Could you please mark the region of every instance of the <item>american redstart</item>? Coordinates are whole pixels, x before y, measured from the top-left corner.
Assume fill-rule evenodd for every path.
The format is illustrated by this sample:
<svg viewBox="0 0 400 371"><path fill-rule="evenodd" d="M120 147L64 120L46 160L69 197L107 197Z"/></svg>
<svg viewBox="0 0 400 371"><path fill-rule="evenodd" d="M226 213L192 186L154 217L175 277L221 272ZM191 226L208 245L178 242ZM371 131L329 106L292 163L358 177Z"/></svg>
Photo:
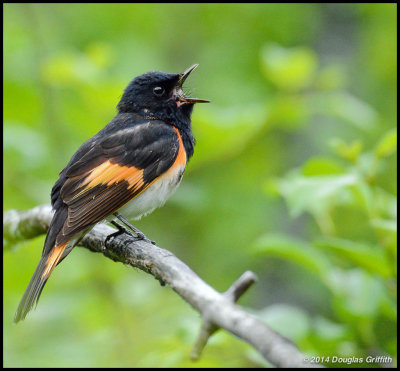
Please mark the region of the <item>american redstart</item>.
<svg viewBox="0 0 400 371"><path fill-rule="evenodd" d="M140 231L130 224L128 220L137 219L163 205L179 184L188 161L193 154L195 142L191 127L191 114L195 103L210 102L207 100L187 97L181 88L188 76L199 64L195 64L183 73L177 74L155 71L146 73L133 79L127 87L117 107L118 113L103 129L84 143L80 147L60 174L51 192L51 201L54 213L45 241L42 256L17 309L14 321L21 321L38 301L41 293L54 268L65 258L83 237L96 223L107 220L117 227L119 231L111 235L126 232L139 239L148 239Z"/></svg>

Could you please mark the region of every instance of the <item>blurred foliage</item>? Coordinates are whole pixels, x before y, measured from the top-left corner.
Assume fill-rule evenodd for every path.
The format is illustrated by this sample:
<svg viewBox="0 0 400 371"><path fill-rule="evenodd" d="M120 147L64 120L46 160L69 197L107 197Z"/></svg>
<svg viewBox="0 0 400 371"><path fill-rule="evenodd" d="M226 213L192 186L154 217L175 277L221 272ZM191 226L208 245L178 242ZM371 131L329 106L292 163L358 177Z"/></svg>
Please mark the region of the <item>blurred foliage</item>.
<svg viewBox="0 0 400 371"><path fill-rule="evenodd" d="M103 127L115 115L115 108L125 86L133 77L150 70L179 72L196 62L200 67L187 83L194 95L212 100L212 105L195 107L192 126L198 143L180 188L165 206L135 224L149 236L190 265L199 275L219 291L224 291L247 268L257 272L260 281L240 302L282 334L292 339L304 353L315 356L361 357L383 355L396 356L397 166L396 97L396 4L4 4L4 209L27 209L49 201L49 192L59 172L80 144ZM163 288L149 276L78 248L57 269L46 287L37 310L18 326L12 324L13 314L38 261L44 241L44 235L4 254L4 367L262 367L268 364L248 345L221 331L212 338L201 360L193 364L188 356L200 325L199 315L168 288ZM346 363L330 365L348 367Z"/></svg>

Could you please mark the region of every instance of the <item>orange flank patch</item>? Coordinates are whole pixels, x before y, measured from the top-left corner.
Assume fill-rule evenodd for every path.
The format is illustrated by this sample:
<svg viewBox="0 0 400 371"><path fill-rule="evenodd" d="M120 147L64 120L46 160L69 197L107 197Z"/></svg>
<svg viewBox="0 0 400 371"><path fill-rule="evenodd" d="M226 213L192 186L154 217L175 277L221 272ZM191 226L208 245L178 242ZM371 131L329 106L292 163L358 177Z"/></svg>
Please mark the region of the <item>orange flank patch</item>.
<svg viewBox="0 0 400 371"><path fill-rule="evenodd" d="M61 257L68 243L68 241L63 244L58 246L54 246L53 250L47 259L46 264L46 266L43 273L42 274L42 279L46 279L51 273L57 264Z"/></svg>
<svg viewBox="0 0 400 371"><path fill-rule="evenodd" d="M173 127L177 133L178 137L179 145L179 150L176 158L174 162L170 168L164 173L162 174L157 178L153 180L151 184L161 179L169 179L175 177L178 171L179 172L186 167L187 159L186 153L181 136L177 128Z"/></svg>
<svg viewBox="0 0 400 371"><path fill-rule="evenodd" d="M175 166L182 165L186 166L187 158L182 139L178 129L175 127L173 127L175 130L178 136L179 144L179 151L176 159L174 163L171 168L172 168Z"/></svg>

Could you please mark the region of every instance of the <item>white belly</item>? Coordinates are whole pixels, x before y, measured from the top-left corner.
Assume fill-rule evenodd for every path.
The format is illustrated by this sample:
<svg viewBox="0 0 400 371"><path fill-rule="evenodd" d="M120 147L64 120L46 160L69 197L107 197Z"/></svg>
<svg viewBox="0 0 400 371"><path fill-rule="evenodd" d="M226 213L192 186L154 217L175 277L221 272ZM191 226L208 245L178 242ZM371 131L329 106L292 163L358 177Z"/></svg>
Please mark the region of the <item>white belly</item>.
<svg viewBox="0 0 400 371"><path fill-rule="evenodd" d="M143 192L119 210L117 212L127 219L139 219L143 216L151 212L155 209L163 205L174 192L180 183L185 167L186 166L179 166L173 171L169 171L165 174L161 176L150 186Z"/></svg>

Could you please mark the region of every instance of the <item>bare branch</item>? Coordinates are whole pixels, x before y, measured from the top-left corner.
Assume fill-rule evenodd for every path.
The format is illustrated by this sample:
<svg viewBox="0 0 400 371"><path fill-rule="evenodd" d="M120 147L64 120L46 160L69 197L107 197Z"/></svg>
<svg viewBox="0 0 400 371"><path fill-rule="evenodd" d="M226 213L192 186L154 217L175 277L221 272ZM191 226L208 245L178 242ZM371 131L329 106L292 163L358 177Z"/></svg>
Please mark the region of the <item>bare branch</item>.
<svg viewBox="0 0 400 371"><path fill-rule="evenodd" d="M279 367L321 367L304 362L304 357L292 342L270 329L264 322L246 312L235 303L238 299L257 279L253 272L246 272L224 293L219 293L206 283L172 253L153 244L143 241L136 241L129 236L123 234L110 239L106 248L104 244L105 238L116 230L104 224L98 224L85 237L79 244L95 252L99 252L111 259L140 269L152 275L162 283L168 285L190 305L201 314L203 321L200 333L192 353L192 357L197 358L206 344L208 339L217 329L222 328L250 344L261 353L263 357L273 365ZM47 206L40 206L25 212L12 210L5 213L3 224L5 245L10 246L27 239L35 237L46 232L52 216L51 208Z"/></svg>

